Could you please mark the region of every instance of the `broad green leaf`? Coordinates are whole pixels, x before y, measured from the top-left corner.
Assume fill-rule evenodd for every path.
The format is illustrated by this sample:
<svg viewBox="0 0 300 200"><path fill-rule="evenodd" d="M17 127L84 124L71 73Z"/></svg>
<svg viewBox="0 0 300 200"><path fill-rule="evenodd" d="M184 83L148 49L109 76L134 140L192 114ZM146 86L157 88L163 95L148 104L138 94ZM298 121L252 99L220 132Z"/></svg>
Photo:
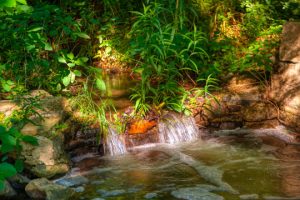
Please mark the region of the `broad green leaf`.
<svg viewBox="0 0 300 200"><path fill-rule="evenodd" d="M3 7L16 7L16 0L0 0L0 8Z"/></svg>
<svg viewBox="0 0 300 200"><path fill-rule="evenodd" d="M67 65L71 68L77 65L74 63L67 63Z"/></svg>
<svg viewBox="0 0 300 200"><path fill-rule="evenodd" d="M77 33L74 34L77 35L79 37L86 39L90 39L90 36L85 33L81 32Z"/></svg>
<svg viewBox="0 0 300 200"><path fill-rule="evenodd" d="M106 87L105 82L101 79L97 78L96 81L96 87L101 91L106 91Z"/></svg>
<svg viewBox="0 0 300 200"><path fill-rule="evenodd" d="M61 63L67 63L64 57L58 57L58 61Z"/></svg>
<svg viewBox="0 0 300 200"><path fill-rule="evenodd" d="M81 71L77 70L74 70L73 72L76 76L80 77L82 75Z"/></svg>
<svg viewBox="0 0 300 200"><path fill-rule="evenodd" d="M56 87L56 89L57 91L61 91L62 88L60 83L58 83Z"/></svg>
<svg viewBox="0 0 300 200"><path fill-rule="evenodd" d="M72 60L73 58L74 60L74 55L71 51L71 53L69 53L68 52L67 57Z"/></svg>
<svg viewBox="0 0 300 200"><path fill-rule="evenodd" d="M5 178L13 176L17 174L17 172L14 166L8 163L1 163L0 166L0 178Z"/></svg>
<svg viewBox="0 0 300 200"><path fill-rule="evenodd" d="M45 45L44 50L48 51L52 51L53 50L52 46L48 43L45 43Z"/></svg>
<svg viewBox="0 0 300 200"><path fill-rule="evenodd" d="M2 142L2 144L8 144L14 146L16 145L16 138L8 134L3 134L5 135L1 135L0 138Z"/></svg>
<svg viewBox="0 0 300 200"><path fill-rule="evenodd" d="M62 79L62 83L65 84L63 85L67 87L70 83L70 79L69 75L67 76L66 76Z"/></svg>
<svg viewBox="0 0 300 200"><path fill-rule="evenodd" d="M27 5L27 4L26 0L16 0L17 2L22 4Z"/></svg>
<svg viewBox="0 0 300 200"><path fill-rule="evenodd" d="M31 144L35 146L39 145L38 144L38 141L36 137L31 136L27 135L24 135L22 138L23 141Z"/></svg>
<svg viewBox="0 0 300 200"><path fill-rule="evenodd" d="M69 76L70 78L70 82L73 83L74 83L76 77L75 73L71 72L70 72Z"/></svg>
<svg viewBox="0 0 300 200"><path fill-rule="evenodd" d="M0 152L4 154L10 152L14 151L16 146L14 145L12 145L8 143L4 143L1 145Z"/></svg>
<svg viewBox="0 0 300 200"><path fill-rule="evenodd" d="M24 165L22 160L18 159L16 159L15 164L16 165L14 165L17 172L22 172L24 168Z"/></svg>

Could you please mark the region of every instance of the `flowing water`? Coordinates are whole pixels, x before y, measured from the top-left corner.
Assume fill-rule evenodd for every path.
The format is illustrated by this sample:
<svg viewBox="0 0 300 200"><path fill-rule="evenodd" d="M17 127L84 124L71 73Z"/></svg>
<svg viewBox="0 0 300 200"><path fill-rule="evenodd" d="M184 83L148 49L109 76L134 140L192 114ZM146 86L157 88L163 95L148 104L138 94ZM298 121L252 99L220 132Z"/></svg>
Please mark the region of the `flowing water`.
<svg viewBox="0 0 300 200"><path fill-rule="evenodd" d="M176 144L182 142L192 141L198 138L199 136L199 130L197 126L193 117L187 117L175 115L174 113L170 113L165 116L161 120L158 125L159 129L159 142L163 143Z"/></svg>
<svg viewBox="0 0 300 200"><path fill-rule="evenodd" d="M300 146L295 144L287 144L278 139L271 136L264 136L258 137L251 134L220 136L204 140L194 137L192 141L187 139L179 144L173 144L178 135L194 135L193 131L188 132L186 129L193 130L193 126L189 126L192 121L186 118L175 124L173 120L168 120L175 116L168 118L164 124L160 124L160 134L167 135L162 141L170 143L152 143L127 149L128 152L122 155L108 155L104 157L93 155L77 161L71 173L56 182L66 185L71 186L78 192L74 200L85 199L99 200L103 199L112 200L169 199L207 200L238 199L300 199ZM174 131L175 127L184 129L185 133ZM122 143L122 139L117 141Z"/></svg>
<svg viewBox="0 0 300 200"><path fill-rule="evenodd" d="M121 155L127 153L126 147L121 137L120 136L114 129L110 128L108 130L108 137L106 138L105 147L106 152L105 153L110 155L112 156Z"/></svg>
<svg viewBox="0 0 300 200"><path fill-rule="evenodd" d="M288 144L277 138L267 134L261 129L253 134L250 130L242 131L233 131L213 137L209 137L198 130L192 118L182 118L176 115L168 114L159 121L157 135L157 142L128 148L124 139L111 129L110 134L106 141L107 156L101 157L94 154L75 159L75 166L69 174L54 182L74 188L77 193L73 200L140 200L144 199L165 200L181 199L192 200L208 200L263 199L267 200L286 199L300 199L300 145L294 144ZM122 87L118 92L115 99L120 99ZM200 139L200 135L204 138L210 139Z"/></svg>

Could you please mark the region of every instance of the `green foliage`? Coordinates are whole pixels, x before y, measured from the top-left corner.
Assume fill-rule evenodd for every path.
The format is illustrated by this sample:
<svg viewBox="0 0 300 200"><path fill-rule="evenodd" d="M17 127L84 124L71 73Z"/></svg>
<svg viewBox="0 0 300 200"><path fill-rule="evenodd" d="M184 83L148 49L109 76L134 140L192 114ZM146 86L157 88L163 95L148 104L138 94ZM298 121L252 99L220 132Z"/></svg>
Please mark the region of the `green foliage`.
<svg viewBox="0 0 300 200"><path fill-rule="evenodd" d="M198 30L196 25L185 24L188 19L184 12L184 6L183 1L178 2L177 6L174 1L170 9L166 9L168 4L152 3L143 6L143 12L132 12L136 17L136 21L134 22L130 33L131 37L131 42L130 53L133 58L139 58L138 65L134 70L141 74L141 84L136 88L134 93L131 97L136 101L135 106L136 110L143 115L150 109L150 104L158 105L162 103L168 108L181 112L185 109L183 104L186 94L185 90L177 84L185 75L189 76L196 76L205 69L200 67L208 56L203 46L207 41L202 31ZM175 13L171 12L174 8ZM179 16L179 12L182 14Z"/></svg>
<svg viewBox="0 0 300 200"><path fill-rule="evenodd" d="M71 16L58 7L53 5L38 5L34 7L26 5L18 5L14 8L10 9L0 10L0 42L1 48L6 50L0 52L0 67L6 71L1 71L0 80L3 83L0 89L4 92L9 92L18 85L23 85L24 89L33 88L38 88L42 87L54 91L61 89L60 82L65 87L74 82L76 76L80 76L84 70L82 66L87 66L88 58L80 56L81 52L77 50L78 44L83 43L91 38L81 30L82 25ZM70 50L73 50L69 53L64 53ZM78 55L75 58L74 54Z"/></svg>
<svg viewBox="0 0 300 200"><path fill-rule="evenodd" d="M22 160L18 159L20 151L22 150L21 142L25 142L29 143L33 145L38 145L37 139L35 137L21 134L16 128L12 128L8 129L3 126L0 125L0 154L1 158L0 163L0 191L4 189L4 181L5 179L15 175L17 172L21 172L23 169L23 164ZM14 163L15 164L10 164L9 161L9 157L8 155L12 153L15 153L17 158Z"/></svg>

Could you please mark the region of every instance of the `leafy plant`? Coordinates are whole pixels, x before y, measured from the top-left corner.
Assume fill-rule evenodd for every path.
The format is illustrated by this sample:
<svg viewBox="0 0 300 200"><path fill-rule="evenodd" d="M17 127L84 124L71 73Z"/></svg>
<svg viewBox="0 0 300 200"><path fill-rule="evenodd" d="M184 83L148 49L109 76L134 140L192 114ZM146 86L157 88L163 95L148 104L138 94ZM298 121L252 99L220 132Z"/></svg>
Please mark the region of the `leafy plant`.
<svg viewBox="0 0 300 200"><path fill-rule="evenodd" d="M21 172L23 169L23 161L18 158L21 150L22 150L21 142L25 142L29 143L33 145L38 145L37 139L35 137L27 135L24 135L17 130L16 128L12 128L8 129L3 126L0 126L0 154L1 158L0 165L0 191L4 189L4 181L5 179L15 175L17 172ZM15 156L16 158L14 164L10 164L9 161L9 154L16 154Z"/></svg>

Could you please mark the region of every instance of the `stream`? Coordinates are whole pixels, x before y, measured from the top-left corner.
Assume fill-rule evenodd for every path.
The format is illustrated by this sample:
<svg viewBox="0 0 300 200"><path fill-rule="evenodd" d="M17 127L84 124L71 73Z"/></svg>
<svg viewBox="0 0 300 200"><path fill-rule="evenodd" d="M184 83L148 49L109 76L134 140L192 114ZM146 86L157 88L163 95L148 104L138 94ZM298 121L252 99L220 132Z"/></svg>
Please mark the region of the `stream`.
<svg viewBox="0 0 300 200"><path fill-rule="evenodd" d="M262 199L267 200L300 199L300 145L288 143L289 138L279 138L273 136L285 134L278 134L282 129L233 130L225 131L198 130L194 119L182 117L173 114L169 114L158 123L157 141L153 143L139 144L127 147L122 138L112 130L106 142L108 150L106 156L102 157L92 152L73 158L74 165L72 171L62 178L55 180L56 183L73 188L78 194L72 200L139 200L143 199L164 200L180 199L193 200L219 200L226 199L233 200ZM121 75L114 79L105 75L108 92L103 97L113 100L117 110L122 111L131 104L128 98L128 88L132 88L135 83L126 75ZM134 145L134 140L129 142Z"/></svg>
<svg viewBox="0 0 300 200"><path fill-rule="evenodd" d="M56 182L74 187L79 193L75 199L92 199L96 200L105 199L116 199L120 200L127 199L182 199L195 200L243 199L300 199L300 146L294 145L287 145L275 138L269 137L260 138L248 136L241 137L231 136L224 136L205 140L198 140L178 145L170 145L162 144L146 145L131 149L129 153L118 156L110 156L100 157L92 154L88 157L78 159L71 173Z"/></svg>

